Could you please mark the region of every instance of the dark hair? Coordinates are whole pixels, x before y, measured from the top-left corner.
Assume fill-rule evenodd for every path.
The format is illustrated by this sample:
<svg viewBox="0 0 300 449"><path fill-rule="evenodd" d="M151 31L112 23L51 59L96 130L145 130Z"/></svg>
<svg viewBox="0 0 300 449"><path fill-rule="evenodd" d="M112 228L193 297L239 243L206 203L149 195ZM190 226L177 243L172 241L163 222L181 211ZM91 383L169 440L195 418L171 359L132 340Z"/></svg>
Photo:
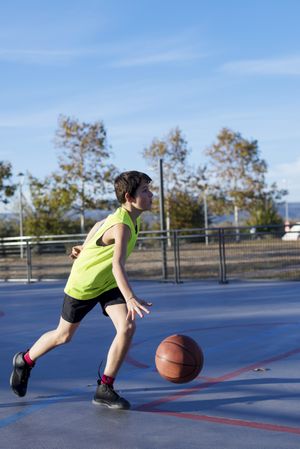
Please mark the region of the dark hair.
<svg viewBox="0 0 300 449"><path fill-rule="evenodd" d="M130 196L134 197L138 188L143 181L149 184L152 180L147 174L137 171L128 171L122 173L115 178L114 184L116 196L119 202L122 204L126 202L125 195L127 192Z"/></svg>

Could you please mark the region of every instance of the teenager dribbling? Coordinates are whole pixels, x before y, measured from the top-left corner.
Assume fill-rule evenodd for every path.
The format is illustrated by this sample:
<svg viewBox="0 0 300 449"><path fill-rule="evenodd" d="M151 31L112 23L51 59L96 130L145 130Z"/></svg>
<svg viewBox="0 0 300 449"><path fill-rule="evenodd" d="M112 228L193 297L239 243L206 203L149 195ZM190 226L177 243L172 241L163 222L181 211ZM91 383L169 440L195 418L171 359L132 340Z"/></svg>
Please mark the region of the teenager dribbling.
<svg viewBox="0 0 300 449"><path fill-rule="evenodd" d="M129 171L119 174L114 183L116 196L121 205L115 212L96 224L89 233L83 245L72 248L71 256L75 259L64 291L65 295L60 320L56 329L42 335L31 347L28 351L15 354L13 361L13 370L10 380L11 387L15 394L21 397L25 396L27 390L28 380L32 369L39 358L56 347L70 341L86 314L98 303L102 308L103 314L110 318L116 330L116 334L109 349L103 375L98 380L93 402L102 405L117 409L129 409L131 404L114 390L114 381L130 346L135 330L135 321L136 315L142 317L150 312L148 308L152 304L141 299L136 296L128 280L125 268L125 262L135 246L140 226L140 216L143 212L151 209L153 195L149 188L151 178L146 174L136 171Z"/></svg>

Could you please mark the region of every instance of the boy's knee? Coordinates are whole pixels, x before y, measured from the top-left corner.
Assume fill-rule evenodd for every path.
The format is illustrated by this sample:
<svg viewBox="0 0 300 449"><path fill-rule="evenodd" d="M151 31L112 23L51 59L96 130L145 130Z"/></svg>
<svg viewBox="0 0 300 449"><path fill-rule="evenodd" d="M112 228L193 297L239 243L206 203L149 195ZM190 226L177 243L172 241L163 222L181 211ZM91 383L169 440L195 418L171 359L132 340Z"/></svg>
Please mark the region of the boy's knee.
<svg viewBox="0 0 300 449"><path fill-rule="evenodd" d="M133 336L135 332L136 328L136 326L135 321L131 321L133 322L129 322L129 333Z"/></svg>
<svg viewBox="0 0 300 449"><path fill-rule="evenodd" d="M60 345L65 344L71 341L73 335L70 333L62 333L57 335L57 344Z"/></svg>
<svg viewBox="0 0 300 449"><path fill-rule="evenodd" d="M136 328L135 322L133 321L127 321L121 326L120 330L124 335L128 337L132 337L134 335Z"/></svg>

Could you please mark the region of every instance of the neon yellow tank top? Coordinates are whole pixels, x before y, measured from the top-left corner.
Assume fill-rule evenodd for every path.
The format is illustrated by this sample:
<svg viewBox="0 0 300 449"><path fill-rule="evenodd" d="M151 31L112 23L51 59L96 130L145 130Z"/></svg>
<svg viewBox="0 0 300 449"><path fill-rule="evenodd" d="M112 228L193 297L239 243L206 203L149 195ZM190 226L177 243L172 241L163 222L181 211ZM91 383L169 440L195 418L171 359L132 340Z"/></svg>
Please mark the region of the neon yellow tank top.
<svg viewBox="0 0 300 449"><path fill-rule="evenodd" d="M112 262L114 250L114 244L106 246L98 246L96 243L108 229L117 224L123 223L129 227L131 232L131 236L128 242L126 259L134 248L140 227L140 216L137 220L137 228L136 230L129 214L124 208L120 207L112 214L108 216L104 223L95 234L87 243L78 258L74 261L71 272L64 290L66 294L76 299L81 300L92 299L105 292L118 286L112 272Z"/></svg>

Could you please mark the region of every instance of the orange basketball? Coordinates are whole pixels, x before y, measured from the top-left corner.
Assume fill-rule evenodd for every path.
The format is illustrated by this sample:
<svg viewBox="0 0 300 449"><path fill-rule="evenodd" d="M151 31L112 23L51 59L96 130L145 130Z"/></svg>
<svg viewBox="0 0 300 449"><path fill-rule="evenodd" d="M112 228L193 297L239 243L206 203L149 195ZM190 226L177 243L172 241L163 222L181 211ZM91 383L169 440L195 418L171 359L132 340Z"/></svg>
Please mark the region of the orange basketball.
<svg viewBox="0 0 300 449"><path fill-rule="evenodd" d="M197 377L202 369L204 361L203 352L196 342L190 337L183 335L171 335L162 341L157 348L155 358L156 367L160 375L165 379L171 382L180 384L189 382Z"/></svg>

